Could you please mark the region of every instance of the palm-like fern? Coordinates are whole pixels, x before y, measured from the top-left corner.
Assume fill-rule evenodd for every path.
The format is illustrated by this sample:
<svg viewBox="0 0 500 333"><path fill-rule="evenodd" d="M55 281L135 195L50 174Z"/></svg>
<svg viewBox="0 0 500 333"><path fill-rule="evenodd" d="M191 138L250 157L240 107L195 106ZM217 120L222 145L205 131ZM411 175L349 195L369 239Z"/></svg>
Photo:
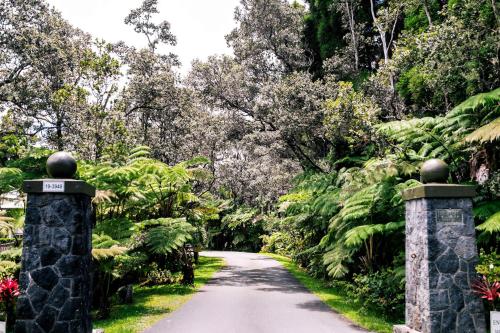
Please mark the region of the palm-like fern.
<svg viewBox="0 0 500 333"><path fill-rule="evenodd" d="M147 246L153 253L160 254L167 254L182 247L186 242L191 240L193 236L192 235L196 230L192 225L186 222L184 218L179 218L175 219L169 218L161 218L159 219L149 220L141 222L138 227L138 231L144 230L145 234L145 242Z"/></svg>
<svg viewBox="0 0 500 333"><path fill-rule="evenodd" d="M112 238L121 244L126 244L129 240L133 233L134 227L134 223L130 220L126 218L112 218L99 221L94 229L94 233L101 235L106 235Z"/></svg>
<svg viewBox="0 0 500 333"><path fill-rule="evenodd" d="M377 234L387 234L392 232L399 231L405 227L405 221L398 222L390 222L383 224L362 225L354 228L346 232L344 242L347 247L354 248L358 248L366 241L370 238Z"/></svg>
<svg viewBox="0 0 500 333"><path fill-rule="evenodd" d="M442 139L439 134L435 130L439 123L444 119L440 117L432 118L428 117L426 118L417 118L401 121L395 121L381 124L375 127L378 134L385 137L390 141L396 143L396 153L403 154L404 158L411 160L421 160L428 158L445 155L449 149L447 146L447 141Z"/></svg>
<svg viewBox="0 0 500 333"><path fill-rule="evenodd" d="M409 160L421 160L431 158L441 158L447 160L452 159L455 163L459 162L460 153L464 151L464 141L473 142L473 141L486 142L496 140L500 135L500 124L498 119L500 115L500 88L489 92L473 96L457 106L443 117L412 119L381 124L376 127L378 134L397 144L397 150L403 154L403 158Z"/></svg>
<svg viewBox="0 0 500 333"><path fill-rule="evenodd" d="M493 140L500 135L497 127L500 114L500 88L492 91L475 95L465 101L454 108L446 117L446 121L440 126L447 133L455 133L456 136L465 137L467 141L471 142L476 141L484 142ZM487 133L488 130L497 130L492 133Z"/></svg>
<svg viewBox="0 0 500 333"><path fill-rule="evenodd" d="M493 200L489 201L482 202L476 205L474 212L475 218L483 222L475 228L484 233L492 234L500 232L500 200Z"/></svg>
<svg viewBox="0 0 500 333"><path fill-rule="evenodd" d="M348 272L348 264L353 260L353 256L363 248L364 255L360 258L369 270L376 255L376 245L373 238L377 235L383 236L404 228L404 222L393 222L379 223L383 221L401 221L403 217L403 201L400 193L405 189L420 184L412 179L402 183L397 177L399 170L396 166L394 169L389 168L384 171L380 171L378 176L366 177L360 177L360 185L365 180L365 186L353 186L358 189L353 194L350 190L343 192L340 211L330 220L329 232L322 240L320 244L324 249L323 261L330 275L337 278L342 276ZM349 174L362 174L372 169L375 165L379 166L379 163L372 162L366 163L364 169L356 169ZM348 177L341 177L345 182L344 187L351 188L352 179Z"/></svg>
<svg viewBox="0 0 500 333"><path fill-rule="evenodd" d="M0 211L0 234L11 236L14 234L15 228L13 222L15 222L15 219L11 217L7 216L5 211Z"/></svg>
<svg viewBox="0 0 500 333"><path fill-rule="evenodd" d="M486 232L491 234L500 232L500 212L497 212L491 216L483 223L477 226L476 229L481 231Z"/></svg>
<svg viewBox="0 0 500 333"><path fill-rule="evenodd" d="M473 132L466 136L466 141L471 142L477 142L484 143L496 141L500 136L500 117L491 122L477 129Z"/></svg>
<svg viewBox="0 0 500 333"><path fill-rule="evenodd" d="M127 248L119 245L119 242L113 239L109 235L104 235L92 234L92 245L93 247L92 252L92 256L95 260L100 261L104 261L126 253Z"/></svg>
<svg viewBox="0 0 500 333"><path fill-rule="evenodd" d="M18 189L21 187L23 179L23 174L21 170L16 168L0 168L0 194L9 192L13 190Z"/></svg>
<svg viewBox="0 0 500 333"><path fill-rule="evenodd" d="M168 165L150 157L151 153L149 147L141 146L132 150L127 158L120 164L106 160L96 165L82 163L79 173L80 177L84 179L100 190L94 202L98 204L100 218L129 215L128 216L139 220L150 217L169 217L185 213L184 208L198 202L199 198L192 192L192 182L196 180L202 181L208 179L209 175L201 166L209 162L206 158L199 157L173 166Z"/></svg>

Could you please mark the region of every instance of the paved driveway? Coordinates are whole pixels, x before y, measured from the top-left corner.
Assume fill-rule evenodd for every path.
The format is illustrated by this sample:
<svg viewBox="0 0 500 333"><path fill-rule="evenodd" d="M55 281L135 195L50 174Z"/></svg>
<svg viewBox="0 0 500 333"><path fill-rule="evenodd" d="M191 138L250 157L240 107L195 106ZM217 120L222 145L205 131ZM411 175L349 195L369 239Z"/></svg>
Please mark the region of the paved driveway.
<svg viewBox="0 0 500 333"><path fill-rule="evenodd" d="M227 265L219 272L190 300L178 310L167 316L145 332L150 333L294 333L304 332L319 333L325 332L344 333L357 333L366 331L358 328L332 311L314 295L309 292L289 273L275 260L259 254L232 252L210 252L203 252L203 256L221 257L225 259Z"/></svg>

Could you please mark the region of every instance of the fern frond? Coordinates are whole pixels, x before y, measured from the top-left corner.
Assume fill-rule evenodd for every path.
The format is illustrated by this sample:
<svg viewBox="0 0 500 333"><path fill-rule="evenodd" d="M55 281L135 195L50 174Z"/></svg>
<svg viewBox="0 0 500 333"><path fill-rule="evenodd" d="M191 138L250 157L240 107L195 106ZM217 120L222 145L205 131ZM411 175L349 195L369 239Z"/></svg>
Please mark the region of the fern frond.
<svg viewBox="0 0 500 333"><path fill-rule="evenodd" d="M133 161L144 158L149 158L151 155L151 150L149 147L145 146L139 146L133 149L132 149L128 157L129 162L130 161Z"/></svg>
<svg viewBox="0 0 500 333"><path fill-rule="evenodd" d="M119 246L119 242L113 239L108 235L102 234L98 234L94 233L92 236L92 255L95 260L101 261L113 258L117 256L125 253L128 249L125 247Z"/></svg>
<svg viewBox="0 0 500 333"><path fill-rule="evenodd" d="M109 248L93 248L92 251L92 256L94 260L100 261L110 259L123 254L127 252L128 249L125 247L115 246L113 246Z"/></svg>
<svg viewBox="0 0 500 333"><path fill-rule="evenodd" d="M500 118L498 118L493 121L477 129L473 132L466 136L465 139L468 142L475 142L484 143L496 141L500 136Z"/></svg>
<svg viewBox="0 0 500 333"><path fill-rule="evenodd" d="M118 242L122 242L129 239L133 233L134 223L126 218L116 218L114 219L106 219L97 223L96 227L94 229L94 233L100 235L106 235L110 237Z"/></svg>
<svg viewBox="0 0 500 333"><path fill-rule="evenodd" d="M362 225L349 230L346 233L344 242L346 246L353 248L358 248L365 241L376 234L385 234L400 230L405 227L405 221L398 222L391 222L384 224Z"/></svg>
<svg viewBox="0 0 500 333"><path fill-rule="evenodd" d="M494 214L498 212L500 212L500 200L492 200L494 201L490 201L482 202L478 204L473 208L474 216L482 220L485 220Z"/></svg>
<svg viewBox="0 0 500 333"><path fill-rule="evenodd" d="M323 256L323 264L325 265L329 275L335 279L344 277L349 271L345 264L352 261L352 251L345 248L339 247L334 247L327 251Z"/></svg>
<svg viewBox="0 0 500 333"><path fill-rule="evenodd" d="M146 231L145 241L147 245L153 253L166 254L171 252L183 246L188 241L192 239L192 234L197 231L192 225L184 221L177 219L158 219L161 225L150 229Z"/></svg>
<svg viewBox="0 0 500 333"><path fill-rule="evenodd" d="M106 202L108 203L112 202L112 199L116 198L116 195L110 190L96 190L96 192L95 196L92 201L93 203L97 204L101 204Z"/></svg>
<svg viewBox="0 0 500 333"><path fill-rule="evenodd" d="M13 190L18 189L21 187L23 179L23 174L21 170L16 168L0 168L0 194L9 192Z"/></svg>
<svg viewBox="0 0 500 333"><path fill-rule="evenodd" d="M492 234L492 233L496 233L500 232L500 212L497 212L491 216L483 223L477 226L476 229L485 232Z"/></svg>

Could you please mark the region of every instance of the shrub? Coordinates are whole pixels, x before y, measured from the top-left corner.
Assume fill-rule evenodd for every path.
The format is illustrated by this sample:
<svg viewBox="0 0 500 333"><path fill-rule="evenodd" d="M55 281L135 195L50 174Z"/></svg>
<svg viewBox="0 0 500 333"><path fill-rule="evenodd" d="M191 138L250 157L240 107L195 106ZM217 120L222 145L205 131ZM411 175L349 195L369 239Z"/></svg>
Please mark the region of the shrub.
<svg viewBox="0 0 500 333"><path fill-rule="evenodd" d="M397 320L404 318L405 298L405 284L404 279L401 279L395 271L391 269L386 269L365 275L354 275L353 280L353 284L347 289L349 295L356 299L366 307L381 311L385 317Z"/></svg>
<svg viewBox="0 0 500 333"><path fill-rule="evenodd" d="M152 263L146 275L146 281L141 285L149 285L147 286L158 285L171 284L179 281L179 276L172 274L169 270L165 269L160 269L156 263Z"/></svg>
<svg viewBox="0 0 500 333"><path fill-rule="evenodd" d="M128 276L135 277L140 277L144 276L144 271L147 265L148 258L147 254L140 252L136 252L136 253L120 255L115 258L114 276L124 277Z"/></svg>
<svg viewBox="0 0 500 333"><path fill-rule="evenodd" d="M0 244L7 244L14 243L15 241L15 239L13 238L0 238Z"/></svg>
<svg viewBox="0 0 500 333"><path fill-rule="evenodd" d="M22 251L22 249L20 248L15 248L0 252L0 261L9 261L13 262L18 263L21 261Z"/></svg>
<svg viewBox="0 0 500 333"><path fill-rule="evenodd" d="M500 281L500 255L495 252L488 254L481 250L479 258L479 263L476 268L477 272L486 277L489 282Z"/></svg>
<svg viewBox="0 0 500 333"><path fill-rule="evenodd" d="M10 278L5 278L0 280L0 304L5 311L6 315L6 326L7 332L13 331L15 320L15 305L17 297L20 295L18 282L14 279Z"/></svg>
<svg viewBox="0 0 500 333"><path fill-rule="evenodd" d="M265 235L261 236L263 243L262 252L274 253L285 256L289 255L292 250L292 246L293 244L291 235L287 233L283 232L275 232L270 235Z"/></svg>
<svg viewBox="0 0 500 333"><path fill-rule="evenodd" d="M0 280L2 280L8 278L12 278L16 276L18 276L20 269L20 265L14 262L10 261L1 261L0 259Z"/></svg>

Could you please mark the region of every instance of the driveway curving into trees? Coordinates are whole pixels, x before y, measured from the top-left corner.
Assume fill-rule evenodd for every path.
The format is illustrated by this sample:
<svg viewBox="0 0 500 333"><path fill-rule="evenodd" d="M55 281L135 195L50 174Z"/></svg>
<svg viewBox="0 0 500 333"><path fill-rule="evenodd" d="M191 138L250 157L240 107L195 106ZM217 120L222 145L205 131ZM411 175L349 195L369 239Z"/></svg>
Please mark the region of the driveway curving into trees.
<svg viewBox="0 0 500 333"><path fill-rule="evenodd" d="M366 332L346 320L334 312L318 298L312 294L275 260L259 254L232 252L216 252L209 251L202 254L206 256L219 257L225 258L226 266L219 272L189 301L180 309L160 321L144 333L158 333L162 332L179 333L273 333L315 332L352 333Z"/></svg>

